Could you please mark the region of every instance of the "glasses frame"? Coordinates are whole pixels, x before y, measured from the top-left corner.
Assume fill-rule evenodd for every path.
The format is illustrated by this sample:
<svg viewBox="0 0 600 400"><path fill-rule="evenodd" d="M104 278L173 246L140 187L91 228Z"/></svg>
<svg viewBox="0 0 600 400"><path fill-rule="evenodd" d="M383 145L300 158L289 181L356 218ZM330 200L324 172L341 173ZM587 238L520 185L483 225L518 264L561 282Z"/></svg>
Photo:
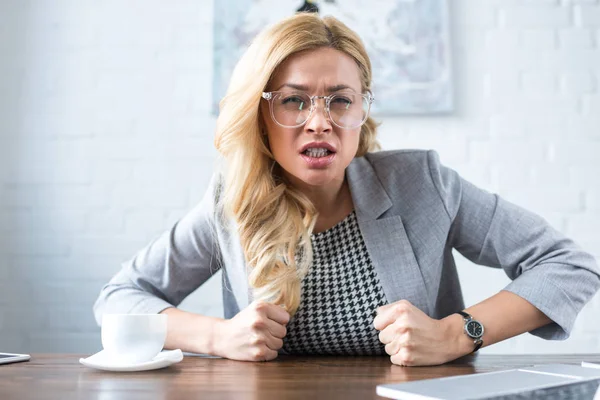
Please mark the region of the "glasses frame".
<svg viewBox="0 0 600 400"><path fill-rule="evenodd" d="M271 91L271 92L262 92L262 98L268 101L272 120L278 125L284 128L297 128L306 124L310 119L316 107L316 99L325 99L325 114L327 118L332 124L341 129L355 129L361 127L367 120L369 118L371 106L375 99L374 95L369 91L365 94L352 92L352 94L361 96L363 99L367 100L368 108L366 111L365 116L361 123L354 127L343 127L339 125L331 118L330 111L330 102L334 97L343 95L340 93L333 93L327 96L319 96L317 95L311 96L307 93L302 91L297 91L294 93L303 93L310 98L311 104L308 115L305 121L300 124L293 126L287 126L278 122L274 115L273 99L274 99L276 95L284 93L291 93L287 91Z"/></svg>

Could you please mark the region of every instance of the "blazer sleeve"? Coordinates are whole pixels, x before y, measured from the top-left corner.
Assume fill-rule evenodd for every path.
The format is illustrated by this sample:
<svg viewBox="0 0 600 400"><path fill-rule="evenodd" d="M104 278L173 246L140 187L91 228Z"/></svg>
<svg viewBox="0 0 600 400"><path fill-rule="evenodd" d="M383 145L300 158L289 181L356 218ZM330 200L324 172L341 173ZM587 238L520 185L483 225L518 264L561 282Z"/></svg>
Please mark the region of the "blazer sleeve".
<svg viewBox="0 0 600 400"><path fill-rule="evenodd" d="M564 339L568 338L577 315L600 287L600 272L594 257L585 252L572 241L553 228L541 217L501 198L477 187L463 179L454 171L441 165L436 152L428 151L428 160L431 177L440 195L451 221L451 226L448 239L450 245L474 263L503 269L512 282L503 289L521 296L548 316L554 322L529 333L547 339Z"/></svg>
<svg viewBox="0 0 600 400"><path fill-rule="evenodd" d="M178 305L187 296L201 285L221 268L220 254L215 231L215 204L217 200L218 179L216 174L212 179L208 189L201 202L171 228L136 254L132 259L124 263L121 270L102 288L93 308L97 324L101 324L103 313L158 313L167 308Z"/></svg>

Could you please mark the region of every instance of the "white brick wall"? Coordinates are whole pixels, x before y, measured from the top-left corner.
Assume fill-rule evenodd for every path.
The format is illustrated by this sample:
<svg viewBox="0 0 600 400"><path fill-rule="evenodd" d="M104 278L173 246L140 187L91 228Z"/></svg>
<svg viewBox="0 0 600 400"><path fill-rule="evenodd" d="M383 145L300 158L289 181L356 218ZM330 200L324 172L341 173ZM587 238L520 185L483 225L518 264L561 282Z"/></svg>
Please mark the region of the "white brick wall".
<svg viewBox="0 0 600 400"><path fill-rule="evenodd" d="M216 120L209 114L212 70L212 3L194 0L160 1L35 1L4 0L0 4L0 350L28 352L92 352L100 347L99 334L90 310L100 288L140 247L171 225L201 198L216 156L212 141ZM600 5L598 0L450 0L456 111L446 116L386 118L380 130L384 148L435 148L444 163L458 170L466 179L537 212L600 258L600 94ZM570 341L550 343L527 335L487 348L483 352L600 352L600 297L596 297L581 313ZM474 266L457 255L467 305L481 301L509 283L502 271ZM219 276L184 301L183 308L211 315L222 315Z"/></svg>

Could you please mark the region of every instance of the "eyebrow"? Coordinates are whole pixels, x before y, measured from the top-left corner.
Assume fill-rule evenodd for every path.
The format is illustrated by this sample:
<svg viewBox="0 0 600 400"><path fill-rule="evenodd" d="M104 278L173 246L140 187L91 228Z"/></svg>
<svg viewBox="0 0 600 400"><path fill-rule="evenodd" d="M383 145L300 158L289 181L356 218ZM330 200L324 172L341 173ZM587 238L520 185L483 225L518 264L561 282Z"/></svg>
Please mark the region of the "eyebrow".
<svg viewBox="0 0 600 400"><path fill-rule="evenodd" d="M286 83L282 85L275 91L277 91L284 87L289 87L293 89L304 91L308 91L309 89L308 85L303 85L291 83ZM343 84L337 84L339 85L330 86L326 89L329 93L338 91L346 89L350 89L354 91L355 90L351 87L347 85Z"/></svg>

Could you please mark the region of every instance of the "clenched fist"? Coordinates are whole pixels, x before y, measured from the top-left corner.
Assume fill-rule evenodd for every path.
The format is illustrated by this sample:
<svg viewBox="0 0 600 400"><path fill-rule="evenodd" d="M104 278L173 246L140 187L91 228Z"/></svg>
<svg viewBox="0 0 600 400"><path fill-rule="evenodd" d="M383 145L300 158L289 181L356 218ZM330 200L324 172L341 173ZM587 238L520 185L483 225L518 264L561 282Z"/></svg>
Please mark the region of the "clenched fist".
<svg viewBox="0 0 600 400"><path fill-rule="evenodd" d="M457 345L461 332L461 317L448 317L442 320L437 320L430 317L406 300L400 301L377 308L377 315L374 321L374 326L379 332L379 341L385 345L385 351L390 357L392 363L403 366L414 366L437 365L445 363L462 355L458 354Z"/></svg>
<svg viewBox="0 0 600 400"><path fill-rule="evenodd" d="M268 361L276 358L279 350L283 345L283 339L287 333L286 326L291 316L280 306L260 301L255 301L232 318L221 322L215 327L215 355L230 359L244 361Z"/></svg>

